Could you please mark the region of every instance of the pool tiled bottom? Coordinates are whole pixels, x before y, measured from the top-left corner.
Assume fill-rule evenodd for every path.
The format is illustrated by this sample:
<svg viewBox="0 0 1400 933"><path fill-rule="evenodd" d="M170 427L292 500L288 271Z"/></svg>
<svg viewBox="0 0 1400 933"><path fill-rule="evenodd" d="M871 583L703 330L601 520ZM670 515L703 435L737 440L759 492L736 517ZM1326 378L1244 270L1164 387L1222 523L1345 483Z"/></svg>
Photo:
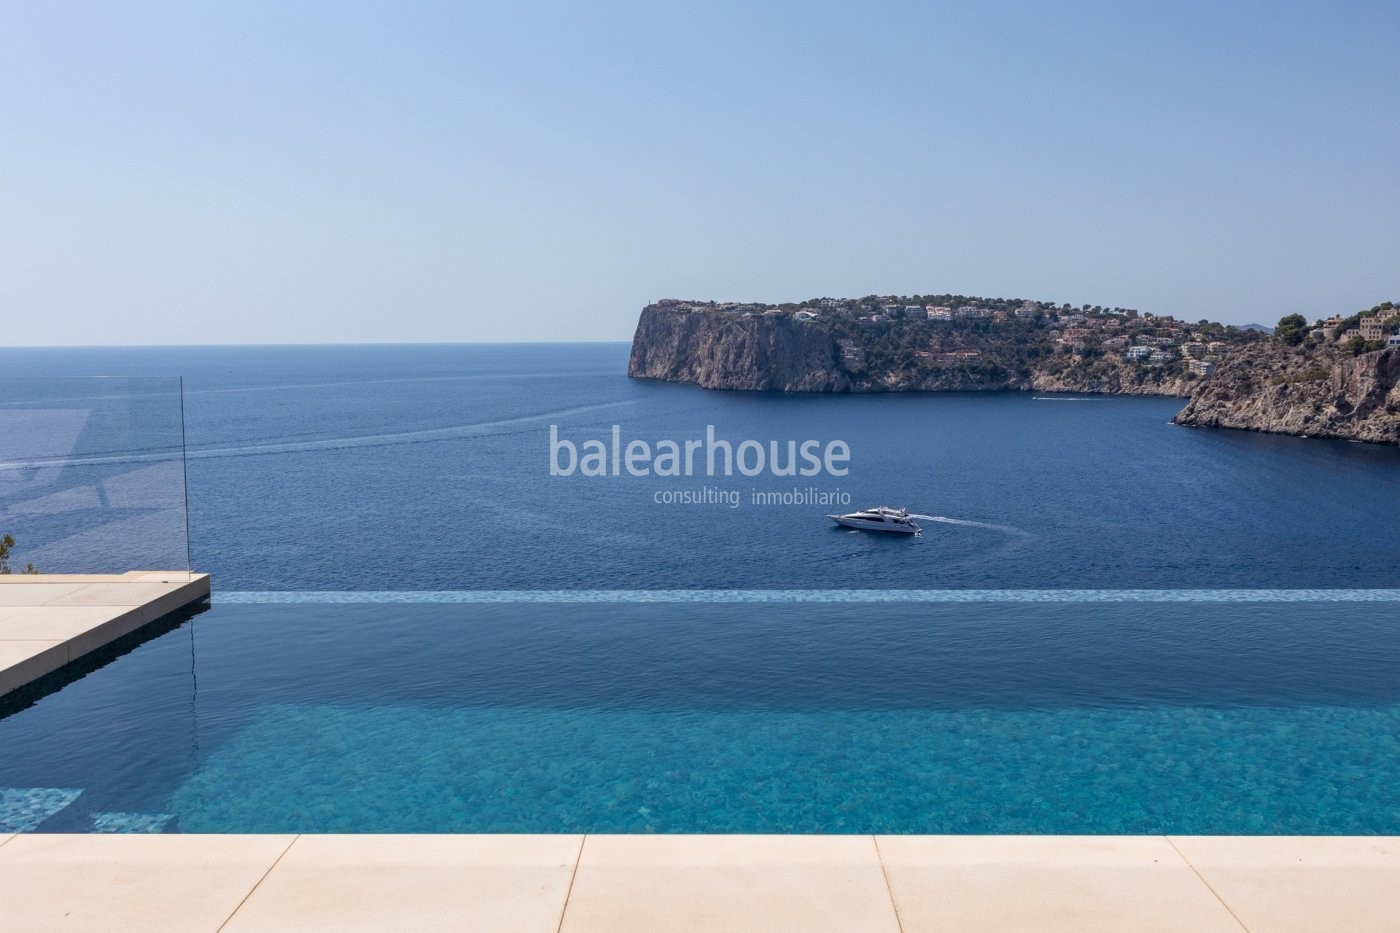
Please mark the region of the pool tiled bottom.
<svg viewBox="0 0 1400 933"><path fill-rule="evenodd" d="M33 831L45 820L67 807L81 795L81 789L67 788L18 788L0 787L0 833L16 833Z"/></svg>
<svg viewBox="0 0 1400 933"><path fill-rule="evenodd" d="M27 835L0 836L0 889L6 891L5 920L17 929L272 930L478 929L500 931L872 930L911 933L944 929L1314 931L1391 929L1400 909L1400 837L997 836L295 835Z"/></svg>
<svg viewBox="0 0 1400 933"><path fill-rule="evenodd" d="M801 711L484 708L301 704L266 706L164 799L147 805L177 813L180 832L286 832L970 834L1385 834L1400 826L1400 794L1390 763L1400 759L1400 706L1213 709L1188 707L1134 709Z"/></svg>
<svg viewBox="0 0 1400 933"><path fill-rule="evenodd" d="M93 815L92 832L97 833L163 833L175 818L173 814L156 814L113 812L100 812Z"/></svg>
<svg viewBox="0 0 1400 933"><path fill-rule="evenodd" d="M83 793L81 788L0 788L0 833L25 833L34 831L46 820L64 811L78 801ZM174 814L162 813L94 812L90 814L88 829L95 833L164 833L175 820Z"/></svg>

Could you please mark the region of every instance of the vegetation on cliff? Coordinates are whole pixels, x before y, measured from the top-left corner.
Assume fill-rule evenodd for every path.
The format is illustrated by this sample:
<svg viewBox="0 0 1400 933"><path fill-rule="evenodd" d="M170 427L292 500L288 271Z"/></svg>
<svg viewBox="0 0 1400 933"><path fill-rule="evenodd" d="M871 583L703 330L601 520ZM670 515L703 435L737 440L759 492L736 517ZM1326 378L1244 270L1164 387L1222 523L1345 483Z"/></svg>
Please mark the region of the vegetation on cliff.
<svg viewBox="0 0 1400 933"><path fill-rule="evenodd" d="M1203 381L1174 420L1180 424L1400 444L1400 316L1390 301L1355 315L1335 317L1309 325L1300 314L1282 318L1272 340L1262 341L1226 362L1209 380Z"/></svg>
<svg viewBox="0 0 1400 933"><path fill-rule="evenodd" d="M1193 383L1228 353L1264 337L1256 332L1205 321L1190 323L1131 309L1084 305L1078 307L1018 299L989 299L947 294L851 299L817 299L801 304L765 305L667 300L646 307L639 322L628 372L635 377L691 382L710 388L821 392L992 390L1076 391L1173 395L1188 395Z"/></svg>

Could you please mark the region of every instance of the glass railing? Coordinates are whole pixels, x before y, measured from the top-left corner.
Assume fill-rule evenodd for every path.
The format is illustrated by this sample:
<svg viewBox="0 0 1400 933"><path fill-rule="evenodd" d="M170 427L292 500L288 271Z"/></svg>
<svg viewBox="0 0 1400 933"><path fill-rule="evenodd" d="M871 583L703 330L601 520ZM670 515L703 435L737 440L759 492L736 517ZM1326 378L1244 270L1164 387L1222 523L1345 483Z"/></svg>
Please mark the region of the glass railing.
<svg viewBox="0 0 1400 933"><path fill-rule="evenodd" d="M182 384L180 378L64 378L0 378L0 540L11 540L4 560L10 573L120 573L133 570L190 571Z"/></svg>

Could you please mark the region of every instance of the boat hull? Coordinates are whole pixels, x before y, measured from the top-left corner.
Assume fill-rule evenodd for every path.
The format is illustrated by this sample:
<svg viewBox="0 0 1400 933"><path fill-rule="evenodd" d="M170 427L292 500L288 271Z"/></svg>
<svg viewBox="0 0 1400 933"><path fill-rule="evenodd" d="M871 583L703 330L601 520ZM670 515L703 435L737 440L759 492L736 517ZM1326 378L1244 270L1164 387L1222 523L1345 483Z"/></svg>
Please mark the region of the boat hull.
<svg viewBox="0 0 1400 933"><path fill-rule="evenodd" d="M899 534L916 535L921 531L917 525L905 525L888 522L875 522L858 519L853 519L835 515L827 515L839 526L858 530Z"/></svg>

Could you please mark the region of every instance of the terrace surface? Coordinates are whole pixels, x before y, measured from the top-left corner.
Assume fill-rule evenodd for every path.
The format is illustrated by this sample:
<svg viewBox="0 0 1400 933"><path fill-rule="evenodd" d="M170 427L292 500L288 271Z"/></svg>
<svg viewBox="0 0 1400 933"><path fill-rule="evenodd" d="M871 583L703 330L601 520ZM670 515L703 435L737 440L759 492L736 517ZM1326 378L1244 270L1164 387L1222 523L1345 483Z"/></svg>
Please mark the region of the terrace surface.
<svg viewBox="0 0 1400 933"><path fill-rule="evenodd" d="M1386 837L943 836L271 835L27 835L0 837L0 889L5 892L4 926L27 930L139 929L153 931L476 929L496 931L761 930L1193 930L1307 931L1392 929L1400 910L1400 838Z"/></svg>
<svg viewBox="0 0 1400 933"><path fill-rule="evenodd" d="M123 574L61 575L0 574L0 696L33 682L166 615L210 595L209 575L178 571L135 571Z"/></svg>

